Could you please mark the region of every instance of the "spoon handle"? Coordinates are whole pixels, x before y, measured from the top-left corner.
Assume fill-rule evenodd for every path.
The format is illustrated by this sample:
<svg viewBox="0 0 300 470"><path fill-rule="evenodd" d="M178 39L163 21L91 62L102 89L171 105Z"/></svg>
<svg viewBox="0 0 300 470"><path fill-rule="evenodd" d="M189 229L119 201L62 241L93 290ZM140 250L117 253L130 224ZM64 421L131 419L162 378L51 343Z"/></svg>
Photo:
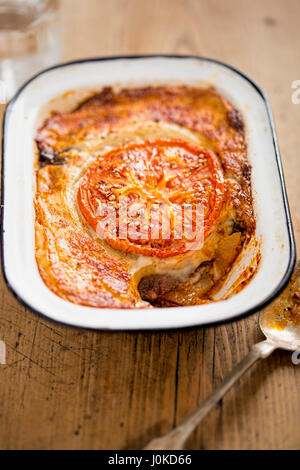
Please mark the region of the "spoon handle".
<svg viewBox="0 0 300 470"><path fill-rule="evenodd" d="M247 356L237 365L233 369L218 386L193 413L186 418L181 424L165 435L150 441L144 449L159 450L182 450L187 439L201 421L208 413L220 400L232 386L258 359L262 359L267 357L276 349L276 345L267 340L265 340L253 346Z"/></svg>

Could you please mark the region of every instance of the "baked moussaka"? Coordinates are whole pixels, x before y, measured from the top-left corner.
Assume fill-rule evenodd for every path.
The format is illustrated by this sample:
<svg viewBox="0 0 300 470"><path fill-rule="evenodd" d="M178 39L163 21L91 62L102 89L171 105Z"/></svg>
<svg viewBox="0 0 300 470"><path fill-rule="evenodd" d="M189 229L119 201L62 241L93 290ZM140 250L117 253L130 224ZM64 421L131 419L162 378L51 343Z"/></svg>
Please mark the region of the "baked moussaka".
<svg viewBox="0 0 300 470"><path fill-rule="evenodd" d="M36 137L38 159L36 167L35 220L36 259L41 276L48 288L63 299L79 304L94 307L133 308L183 306L211 302L226 278L239 254L249 242L255 229L251 190L251 167L248 161L244 124L241 113L213 87L171 86L116 89L106 87L94 94L69 112L53 112L38 130Z"/></svg>

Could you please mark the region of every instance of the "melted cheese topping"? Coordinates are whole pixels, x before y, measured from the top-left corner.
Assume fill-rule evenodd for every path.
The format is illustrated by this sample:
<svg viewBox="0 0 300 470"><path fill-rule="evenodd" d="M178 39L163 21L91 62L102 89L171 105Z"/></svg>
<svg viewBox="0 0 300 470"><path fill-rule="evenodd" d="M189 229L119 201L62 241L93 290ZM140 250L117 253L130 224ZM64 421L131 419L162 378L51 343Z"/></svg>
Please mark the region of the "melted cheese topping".
<svg viewBox="0 0 300 470"><path fill-rule="evenodd" d="M208 286L212 286L226 275L233 261L253 232L255 224L253 216L249 166L243 128L239 115L225 99L212 89L180 87L158 87L122 90L117 95L110 89L105 89L82 104L74 112L53 114L38 131L37 140L41 163L37 173L37 190L35 198L36 218L36 256L41 276L49 288L59 296L76 303L93 306L128 307L134 308L149 306L147 302L142 301L138 288L139 281L146 276L163 275L175 278L181 285L175 289L177 293L167 292L166 304L178 305L205 302L205 297L200 292L198 284L192 284L188 279L199 269L193 279L201 278L199 268L203 264L211 270ZM99 238L94 224L78 204L78 193L89 173L106 154L109 162L118 149L129 149L145 146L145 142L161 142L181 142L189 149L195 146L214 153L224 179L224 190L221 195L221 204L202 245L196 249L176 251L165 257L144 250L131 249ZM137 170L138 160L133 165L133 171Z"/></svg>

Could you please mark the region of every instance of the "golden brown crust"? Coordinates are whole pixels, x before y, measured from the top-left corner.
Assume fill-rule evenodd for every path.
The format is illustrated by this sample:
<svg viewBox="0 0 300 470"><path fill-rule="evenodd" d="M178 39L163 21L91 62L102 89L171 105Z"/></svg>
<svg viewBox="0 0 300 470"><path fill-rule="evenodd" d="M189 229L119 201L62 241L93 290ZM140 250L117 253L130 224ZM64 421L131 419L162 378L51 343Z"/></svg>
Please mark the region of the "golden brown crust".
<svg viewBox="0 0 300 470"><path fill-rule="evenodd" d="M101 152L104 147L114 148L114 139L123 134L118 145L132 142L136 138L133 130L123 135L125 127L134 129L144 123L153 123L154 128L160 129L165 123L175 125L177 130L172 132L190 132L193 139L197 139L216 154L222 166L227 189L227 198L216 230L222 231L226 220L231 221L228 234L239 231L242 235L242 242L237 251L247 242L255 227L252 204L251 187L251 168L247 159L247 149L243 122L240 115L229 102L212 88L185 87L162 87L131 88L115 92L110 88L105 88L82 103L73 112L53 114L38 131L36 140L40 156L40 166L37 171L37 189L35 198L36 220L36 257L41 276L48 287L59 296L75 303L99 307L116 307L129 308L150 306L142 301L130 270L130 260L115 253L97 240L78 212L72 193L72 185L77 188L77 183L84 172L91 155ZM199 304L199 296L195 302Z"/></svg>
<svg viewBox="0 0 300 470"><path fill-rule="evenodd" d="M48 166L39 170L37 191L35 207L36 211L36 255L41 275L49 288L57 294L68 300L85 305L100 306L131 307L135 305L135 300L128 290L128 283L130 279L127 263L120 261L109 255L103 247L89 236L72 216L65 204L62 195L64 188L64 168L53 166Z"/></svg>

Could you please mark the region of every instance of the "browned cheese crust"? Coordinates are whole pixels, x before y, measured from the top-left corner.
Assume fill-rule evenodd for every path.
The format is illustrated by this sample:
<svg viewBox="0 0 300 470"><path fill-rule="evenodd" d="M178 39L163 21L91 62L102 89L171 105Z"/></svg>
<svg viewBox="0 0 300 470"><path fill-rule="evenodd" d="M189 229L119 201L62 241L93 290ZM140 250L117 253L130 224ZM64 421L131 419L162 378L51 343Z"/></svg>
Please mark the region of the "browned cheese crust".
<svg viewBox="0 0 300 470"><path fill-rule="evenodd" d="M39 153L39 160L36 172L37 187L35 197L35 225L36 259L41 276L48 288L63 299L79 304L97 307L141 308L153 305L168 306L197 304L210 301L210 290L226 276L234 260L249 240L255 228L251 190L251 168L248 161L244 125L241 115L230 103L213 88L177 86L161 86L127 89L118 92L108 87L93 95L71 112L53 113L37 132L36 141ZM139 141L161 137L181 139L196 142L214 152L221 164L226 186L223 208L200 264L186 282L169 282L150 273L148 277L137 277L132 269L133 257L113 249L99 241L79 212L75 195L80 180L95 157L108 149ZM140 293L137 287L140 281Z"/></svg>

